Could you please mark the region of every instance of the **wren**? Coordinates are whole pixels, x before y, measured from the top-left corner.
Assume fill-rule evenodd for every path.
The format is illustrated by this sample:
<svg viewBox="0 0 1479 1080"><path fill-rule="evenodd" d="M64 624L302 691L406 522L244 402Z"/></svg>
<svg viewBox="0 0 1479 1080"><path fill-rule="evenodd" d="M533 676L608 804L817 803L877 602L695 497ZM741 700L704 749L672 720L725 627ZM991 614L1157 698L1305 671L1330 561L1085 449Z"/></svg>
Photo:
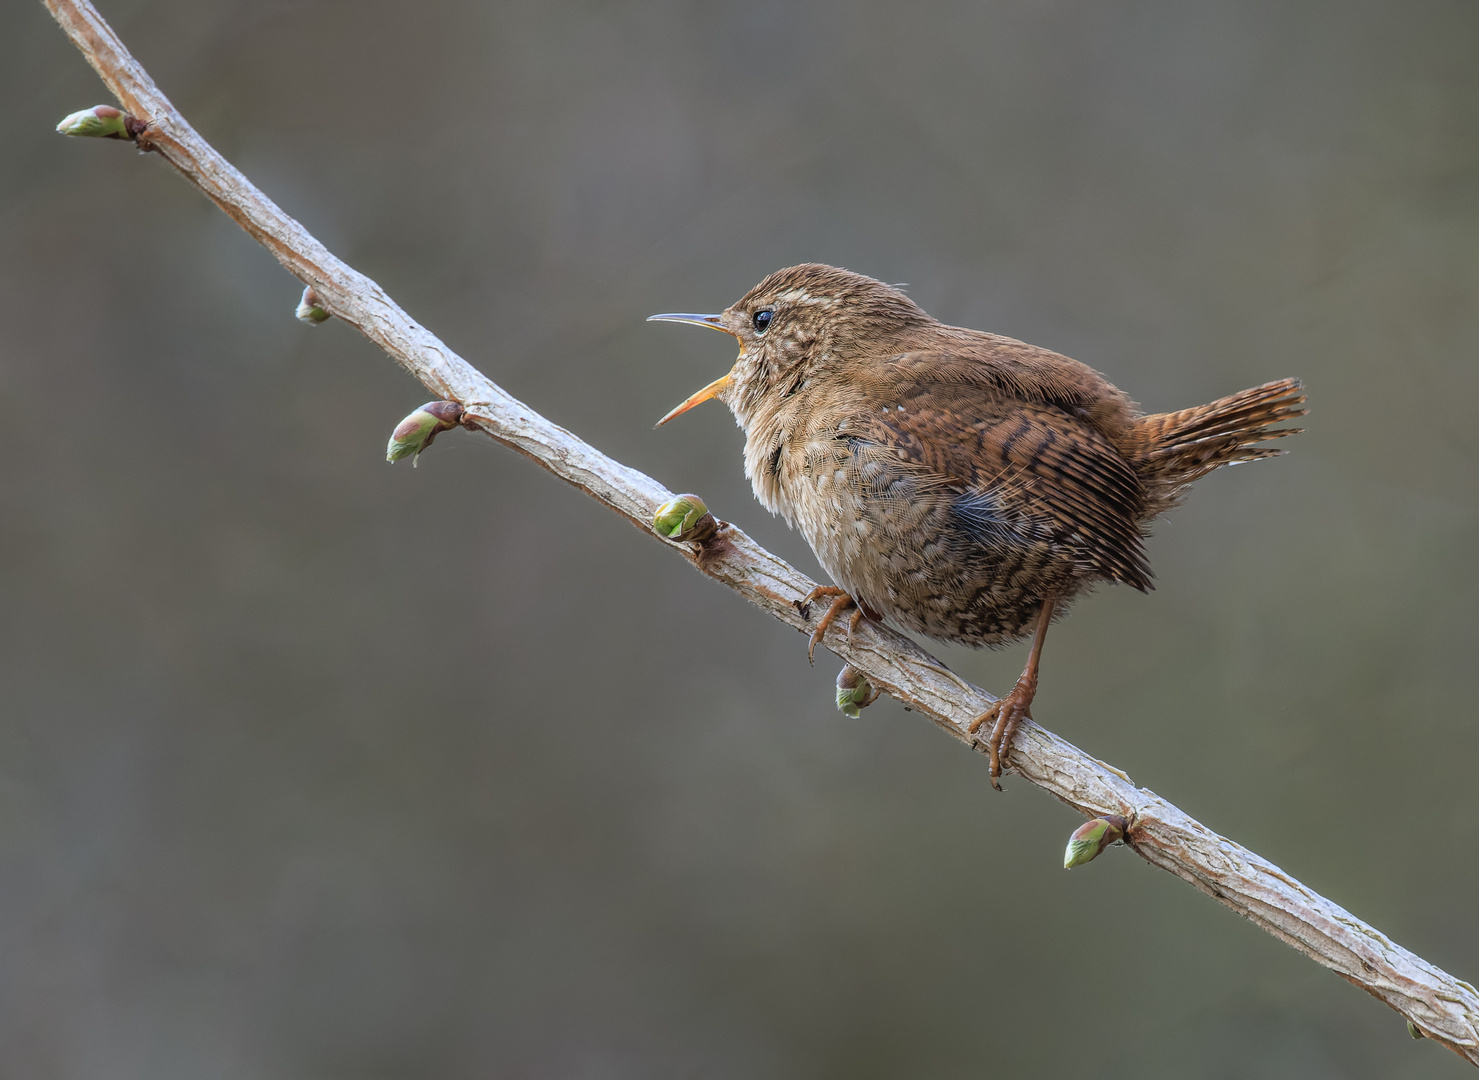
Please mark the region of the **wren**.
<svg viewBox="0 0 1479 1080"><path fill-rule="evenodd" d="M974 646L998 646L1034 634L1026 669L1011 691L968 726L972 735L989 721L990 780L996 788L1018 726L1030 713L1046 629L1074 599L1100 581L1121 582L1145 592L1153 586L1144 546L1151 521L1178 501L1190 483L1220 466L1282 454L1264 443L1300 430L1272 426L1306 413L1300 381L1286 378L1178 412L1145 415L1099 372L1067 357L1004 336L942 324L893 286L846 270L810 263L777 271L717 315L663 314L649 320L690 322L731 334L741 345L734 368L672 410L659 425L714 396L729 406L745 434L744 467L758 501L800 531L838 587L817 588L799 607L823 595L835 598L811 634L809 656L841 610L856 604L849 631L865 616L934 638Z"/></svg>

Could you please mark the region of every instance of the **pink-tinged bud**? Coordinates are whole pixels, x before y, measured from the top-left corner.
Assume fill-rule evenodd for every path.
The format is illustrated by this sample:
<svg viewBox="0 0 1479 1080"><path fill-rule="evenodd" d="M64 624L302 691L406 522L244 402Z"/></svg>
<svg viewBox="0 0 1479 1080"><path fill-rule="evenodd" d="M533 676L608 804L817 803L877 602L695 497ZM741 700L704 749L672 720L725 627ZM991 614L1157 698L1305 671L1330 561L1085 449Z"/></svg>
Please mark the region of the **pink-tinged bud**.
<svg viewBox="0 0 1479 1080"><path fill-rule="evenodd" d="M123 119L125 114L117 108L106 105L100 105L68 115L56 127L58 133L71 136L92 137L127 138Z"/></svg>
<svg viewBox="0 0 1479 1080"><path fill-rule="evenodd" d="M413 468L420 453L430 446L437 434L462 425L463 409L460 404L450 401L434 401L422 406L403 419L394 430L387 447L387 459L391 464L408 456L413 456Z"/></svg>
<svg viewBox="0 0 1479 1080"><path fill-rule="evenodd" d="M136 140L148 125L111 105L98 105L91 108L70 114L57 125L57 132L68 136L93 137Z"/></svg>
<svg viewBox="0 0 1479 1080"><path fill-rule="evenodd" d="M1128 827L1126 820L1119 815L1106 815L1092 819L1081 826L1071 835L1065 854L1064 868L1072 868L1090 862L1110 845L1123 839Z"/></svg>
<svg viewBox="0 0 1479 1080"><path fill-rule="evenodd" d="M845 665L838 674L836 681L836 705L839 710L851 718L859 718L861 709L872 704L881 694L881 690L875 689L863 673L850 665Z"/></svg>
<svg viewBox="0 0 1479 1080"><path fill-rule="evenodd" d="M310 285L305 288L298 306L295 311L296 318L310 325L318 325L330 319L330 313L320 305L319 298L314 288Z"/></svg>

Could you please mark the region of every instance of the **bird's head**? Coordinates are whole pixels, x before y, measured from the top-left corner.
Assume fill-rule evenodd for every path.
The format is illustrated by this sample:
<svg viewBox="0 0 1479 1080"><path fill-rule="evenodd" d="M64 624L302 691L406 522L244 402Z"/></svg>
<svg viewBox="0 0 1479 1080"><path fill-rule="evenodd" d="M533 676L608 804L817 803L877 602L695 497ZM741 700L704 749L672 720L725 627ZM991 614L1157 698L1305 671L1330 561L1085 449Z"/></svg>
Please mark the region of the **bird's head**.
<svg viewBox="0 0 1479 1080"><path fill-rule="evenodd" d="M910 330L934 321L902 292L875 279L823 264L804 264L773 272L733 305L716 315L662 314L648 320L685 322L717 329L739 340L740 354L731 370L683 402L660 420L658 426L715 396L730 407L740 424L746 428L761 409L801 390L810 382L863 356L889 350L891 340Z"/></svg>

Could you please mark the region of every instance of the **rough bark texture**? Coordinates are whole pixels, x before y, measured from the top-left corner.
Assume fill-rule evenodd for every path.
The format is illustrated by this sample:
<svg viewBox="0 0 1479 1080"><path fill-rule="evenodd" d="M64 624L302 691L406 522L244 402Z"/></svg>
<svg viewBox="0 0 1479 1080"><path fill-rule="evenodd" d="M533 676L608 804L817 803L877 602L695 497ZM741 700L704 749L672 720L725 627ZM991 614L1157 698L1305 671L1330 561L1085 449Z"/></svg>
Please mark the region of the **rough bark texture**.
<svg viewBox="0 0 1479 1080"><path fill-rule="evenodd" d="M361 331L438 396L463 403L481 430L594 497L778 619L798 629L810 629L793 606L815 583L726 523L703 547L660 540L649 528L655 509L673 495L651 478L612 460L508 395L406 314L376 283L343 263L247 180L190 127L86 0L44 0L48 8L129 113L150 123L139 144L158 153L317 293L324 308ZM1391 1006L1430 1037L1479 1065L1479 991L1413 954L1254 853L1220 836L1120 772L1027 721L1017 736L1013 764L1021 776L1089 816L1113 812L1131 821L1130 846L1148 862L1173 873ZM965 744L983 748L964 727L995 699L943 667L908 638L866 622L849 643L842 628L829 633L825 644L872 681Z"/></svg>

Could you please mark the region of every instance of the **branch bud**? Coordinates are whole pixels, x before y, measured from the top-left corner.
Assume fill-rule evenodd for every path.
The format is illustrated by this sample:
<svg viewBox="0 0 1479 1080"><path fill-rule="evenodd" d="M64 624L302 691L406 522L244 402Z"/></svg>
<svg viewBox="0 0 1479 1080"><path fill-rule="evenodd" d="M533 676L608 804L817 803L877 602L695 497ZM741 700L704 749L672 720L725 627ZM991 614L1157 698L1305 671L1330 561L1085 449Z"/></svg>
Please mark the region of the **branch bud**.
<svg viewBox="0 0 1479 1080"><path fill-rule="evenodd" d="M836 681L836 704L839 711L851 718L859 718L861 709L870 706L878 697L882 690L875 689L866 677L857 669L850 665L845 665L838 674Z"/></svg>
<svg viewBox="0 0 1479 1080"><path fill-rule="evenodd" d="M657 510L654 517L652 527L660 536L680 542L692 539L699 530L700 522L710 514L704 501L696 495L687 494L678 496L662 504Z"/></svg>
<svg viewBox="0 0 1479 1080"><path fill-rule="evenodd" d="M1422 1031L1410 1019L1406 1021L1407 1031L1412 1039L1417 1040L1425 1039L1426 1037Z"/></svg>
<svg viewBox="0 0 1479 1080"><path fill-rule="evenodd" d="M1123 839L1128 827L1126 820L1119 815L1106 815L1092 819L1074 831L1070 838L1065 853L1064 868L1069 869L1092 861L1108 846Z"/></svg>
<svg viewBox="0 0 1479 1080"><path fill-rule="evenodd" d="M295 311L296 318L310 325L318 325L328 320L331 316L319 303L319 298L311 284L305 288L298 306Z"/></svg>
<svg viewBox="0 0 1479 1080"><path fill-rule="evenodd" d="M404 418L394 429L387 448L387 461L392 463L412 455L414 468L419 454L429 447L438 433L460 426L463 413L463 407L455 402L442 400L427 403Z"/></svg>
<svg viewBox="0 0 1479 1080"><path fill-rule="evenodd" d="M134 140L148 125L111 105L98 105L69 115L57 125L56 132L69 136L109 138Z"/></svg>

